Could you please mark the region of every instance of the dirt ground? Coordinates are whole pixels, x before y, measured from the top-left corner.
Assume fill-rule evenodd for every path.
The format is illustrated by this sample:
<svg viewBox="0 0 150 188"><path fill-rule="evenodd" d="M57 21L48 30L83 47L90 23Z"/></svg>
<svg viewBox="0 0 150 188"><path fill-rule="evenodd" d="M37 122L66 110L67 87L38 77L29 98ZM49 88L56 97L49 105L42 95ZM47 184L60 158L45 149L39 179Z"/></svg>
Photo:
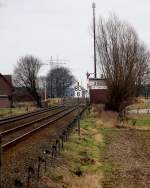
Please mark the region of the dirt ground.
<svg viewBox="0 0 150 188"><path fill-rule="evenodd" d="M109 131L105 134L106 150L105 148L104 162L111 164L112 169L111 172L107 172L105 175L104 186L104 188L128 188L149 188L150 186L150 135L150 131L126 130L128 129L124 130L117 130Z"/></svg>
<svg viewBox="0 0 150 188"><path fill-rule="evenodd" d="M139 126L133 126L126 124L124 128L119 128L121 129L116 128L118 115L115 113L110 111L106 111L100 110L101 108L95 105L92 110L93 116L95 117L96 123L98 130L100 127L100 133L102 134L105 147L101 158L103 165L103 172L104 176L103 181L103 187L106 188L150 188L150 129L150 125L144 126L145 125ZM149 115L140 117L137 118L144 120L150 117Z"/></svg>

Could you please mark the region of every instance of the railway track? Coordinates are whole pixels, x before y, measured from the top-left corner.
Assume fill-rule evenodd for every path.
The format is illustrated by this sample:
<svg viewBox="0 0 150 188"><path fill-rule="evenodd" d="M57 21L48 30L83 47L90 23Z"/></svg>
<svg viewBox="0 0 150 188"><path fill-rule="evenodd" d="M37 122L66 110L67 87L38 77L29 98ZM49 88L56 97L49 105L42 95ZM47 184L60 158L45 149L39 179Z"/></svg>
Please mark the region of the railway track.
<svg viewBox="0 0 150 188"><path fill-rule="evenodd" d="M78 110L78 107L65 107L61 108L58 108L55 112L51 114L47 114L46 116L38 118L39 119L34 119L33 121L25 123L19 126L15 127L12 128L5 131L1 132L2 138L2 149L5 151L21 142L29 137L33 134L34 134L38 131L39 131L44 128L45 128L50 125L72 113L73 111Z"/></svg>
<svg viewBox="0 0 150 188"><path fill-rule="evenodd" d="M38 115L42 113L47 112L51 110L55 110L56 109L64 107L62 106L54 106L56 107L52 107L44 109L31 112L20 115L15 116L6 118L0 119L0 126L6 124L10 123L23 119L28 118L33 116Z"/></svg>
<svg viewBox="0 0 150 188"><path fill-rule="evenodd" d="M3 132L16 127L20 127L21 125L28 124L28 123L33 121L36 120L46 117L49 115L50 115L60 110L62 110L66 108L62 106L60 107L58 107L47 109L40 111L35 112L31 114L32 113L28 114L22 115L18 117L19 116L13 117L11 120L10 118L5 120L0 123L0 132Z"/></svg>
<svg viewBox="0 0 150 188"><path fill-rule="evenodd" d="M50 114L49 113L47 114L43 117L38 118L28 122L16 127L16 126L13 128L11 128L7 130L0 133L2 136L6 136L10 134L10 133L14 133L15 132L23 129L35 124L36 123L42 122L43 121L56 115L64 111L66 109L65 108L61 109L55 110L56 111Z"/></svg>

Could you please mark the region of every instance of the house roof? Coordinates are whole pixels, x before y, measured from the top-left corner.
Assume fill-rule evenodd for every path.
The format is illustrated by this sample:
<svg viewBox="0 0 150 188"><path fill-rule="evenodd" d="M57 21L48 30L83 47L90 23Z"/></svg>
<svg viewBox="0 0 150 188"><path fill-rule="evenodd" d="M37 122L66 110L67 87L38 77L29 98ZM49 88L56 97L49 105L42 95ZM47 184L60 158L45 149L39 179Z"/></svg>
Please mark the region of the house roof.
<svg viewBox="0 0 150 188"><path fill-rule="evenodd" d="M0 76L13 90L13 86L11 82L11 75L2 75L0 72Z"/></svg>

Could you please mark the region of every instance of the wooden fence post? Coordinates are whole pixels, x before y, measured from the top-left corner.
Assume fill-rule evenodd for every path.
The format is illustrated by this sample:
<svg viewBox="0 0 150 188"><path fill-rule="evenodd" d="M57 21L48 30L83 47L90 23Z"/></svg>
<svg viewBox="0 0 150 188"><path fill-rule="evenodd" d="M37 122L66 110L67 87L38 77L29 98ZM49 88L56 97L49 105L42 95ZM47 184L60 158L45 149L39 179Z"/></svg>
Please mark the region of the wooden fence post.
<svg viewBox="0 0 150 188"><path fill-rule="evenodd" d="M30 188L30 186L32 183L33 178L35 174L35 172L33 168L31 167L29 167L28 170L27 183L27 188Z"/></svg>
<svg viewBox="0 0 150 188"><path fill-rule="evenodd" d="M16 179L15 182L15 188L19 188L23 187L23 183L19 180Z"/></svg>
<svg viewBox="0 0 150 188"><path fill-rule="evenodd" d="M78 133L80 139L80 114L79 103L78 106L78 118L77 122L78 126Z"/></svg>

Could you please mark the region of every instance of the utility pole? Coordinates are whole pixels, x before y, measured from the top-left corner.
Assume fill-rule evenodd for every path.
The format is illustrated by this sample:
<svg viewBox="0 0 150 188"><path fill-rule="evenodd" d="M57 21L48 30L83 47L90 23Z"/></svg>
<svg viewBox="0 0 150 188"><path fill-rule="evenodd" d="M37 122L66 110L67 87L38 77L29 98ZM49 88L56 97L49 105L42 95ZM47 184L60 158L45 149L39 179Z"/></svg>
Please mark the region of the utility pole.
<svg viewBox="0 0 150 188"><path fill-rule="evenodd" d="M51 67L52 68L56 66L62 66L66 64L68 61L69 63L69 59L59 59L59 57L58 57L55 59L53 59L52 55L49 61L49 63Z"/></svg>
<svg viewBox="0 0 150 188"><path fill-rule="evenodd" d="M97 77L97 73L96 60L96 34L95 21L95 12L96 6L95 2L92 3L93 13L93 26L94 40L94 77L96 78Z"/></svg>

